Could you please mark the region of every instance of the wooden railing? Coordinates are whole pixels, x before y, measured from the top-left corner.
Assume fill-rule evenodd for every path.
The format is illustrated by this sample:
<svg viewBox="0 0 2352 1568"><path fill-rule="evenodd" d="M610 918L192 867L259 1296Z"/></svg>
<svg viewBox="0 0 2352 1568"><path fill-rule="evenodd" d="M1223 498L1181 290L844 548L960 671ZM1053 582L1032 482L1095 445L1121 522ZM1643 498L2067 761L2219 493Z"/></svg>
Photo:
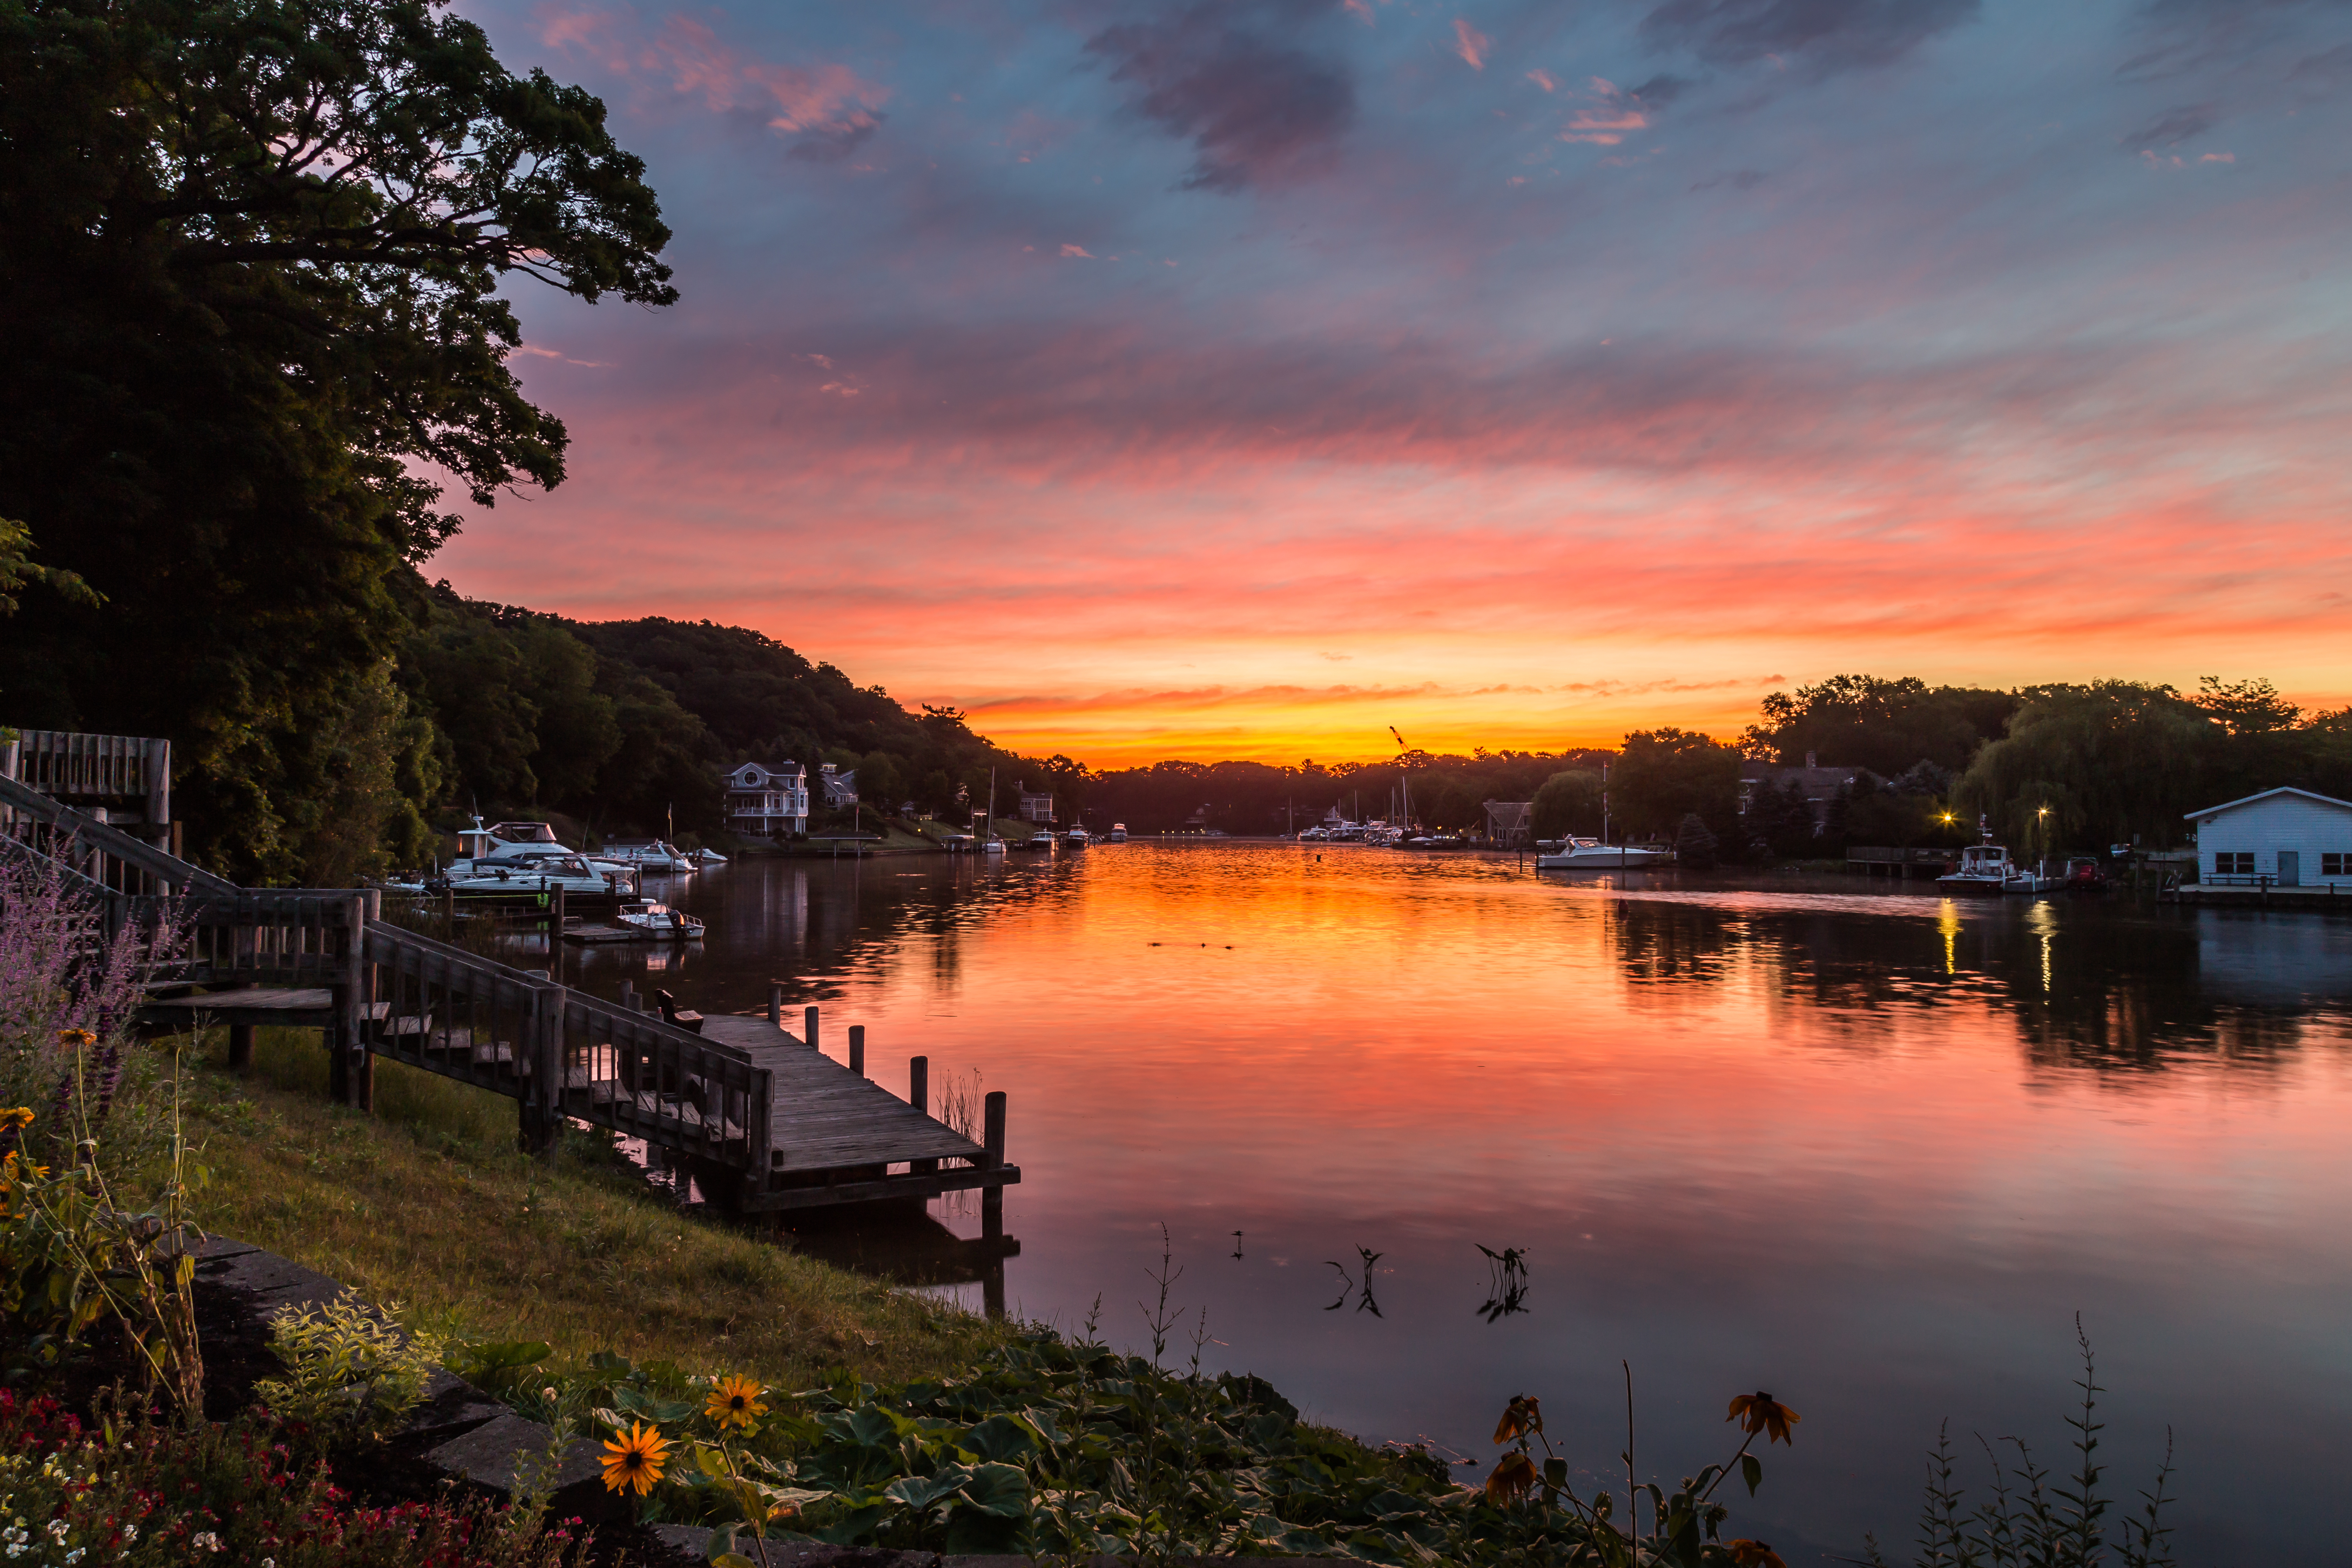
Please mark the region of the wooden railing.
<svg viewBox="0 0 2352 1568"><path fill-rule="evenodd" d="M205 871L15 779L0 777L0 833L121 894L187 893L235 894L240 890L236 884Z"/></svg>
<svg viewBox="0 0 2352 1568"><path fill-rule="evenodd" d="M168 739L29 730L19 731L12 745L13 765L0 768L0 772L41 794L72 802L139 803L147 827L160 833L170 821L171 748Z"/></svg>
<svg viewBox="0 0 2352 1568"><path fill-rule="evenodd" d="M362 1106L372 1099L372 1058L384 1056L517 1099L525 1142L546 1150L567 1116L704 1161L705 1187L764 1184L771 1163L773 1075L744 1053L647 1015L607 1005L523 971L380 919L379 894L361 889L243 889L5 778L0 778L0 819L10 851L40 858L101 917L110 938L127 922L173 923L182 934L161 986L205 989L181 1003L184 1017L217 996L221 1010L247 1017L262 1010L261 993L271 992L287 1022L328 1028L332 1093ZM112 877L88 874L92 858L112 864Z"/></svg>
<svg viewBox="0 0 2352 1568"><path fill-rule="evenodd" d="M370 1016L361 1026L371 1052L517 1097L542 1138L565 1116L708 1161L734 1173L767 1171L772 1076L740 1052L646 1015L627 1011L402 927L378 922L367 926Z"/></svg>

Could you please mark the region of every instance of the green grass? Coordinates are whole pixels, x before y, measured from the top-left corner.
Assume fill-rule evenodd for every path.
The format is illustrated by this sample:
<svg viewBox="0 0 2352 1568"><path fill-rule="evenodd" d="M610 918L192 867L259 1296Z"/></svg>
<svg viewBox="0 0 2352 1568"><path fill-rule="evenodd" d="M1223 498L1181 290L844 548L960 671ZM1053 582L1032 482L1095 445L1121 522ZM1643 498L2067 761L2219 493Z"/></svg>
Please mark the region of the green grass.
<svg viewBox="0 0 2352 1568"><path fill-rule="evenodd" d="M572 1131L551 1164L516 1152L516 1103L484 1090L383 1060L376 1064L374 1111L357 1112L326 1101L327 1060L313 1031L261 1030L247 1073L229 1073L222 1032L187 1067L187 1132L210 1176L196 1203L205 1229L272 1249L348 1285L376 1304L397 1302L408 1319L483 1341L545 1340L567 1363L602 1349L706 1372L743 1371L781 1387L807 1386L837 1367L875 1382L939 1375L962 1368L1009 1335L1003 1326L791 1252L780 1242L676 1211L620 1164L601 1139Z"/></svg>

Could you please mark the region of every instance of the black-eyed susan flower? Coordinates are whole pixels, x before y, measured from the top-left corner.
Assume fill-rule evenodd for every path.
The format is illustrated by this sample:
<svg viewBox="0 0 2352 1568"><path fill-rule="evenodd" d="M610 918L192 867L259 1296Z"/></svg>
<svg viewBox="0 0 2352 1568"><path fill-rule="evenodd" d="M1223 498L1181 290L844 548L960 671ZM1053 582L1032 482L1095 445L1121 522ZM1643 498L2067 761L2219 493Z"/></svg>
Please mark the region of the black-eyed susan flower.
<svg viewBox="0 0 2352 1568"><path fill-rule="evenodd" d="M1530 1434L1541 1434L1544 1428L1537 1397L1519 1394L1511 1399L1496 1427L1494 1441L1498 1444L1513 1441Z"/></svg>
<svg viewBox="0 0 2352 1568"><path fill-rule="evenodd" d="M769 1407L760 1401L764 1390L751 1379L738 1375L720 1379L709 1394L705 1415L721 1428L735 1427L748 1430L754 1426L756 1418L766 1414Z"/></svg>
<svg viewBox="0 0 2352 1568"><path fill-rule="evenodd" d="M1747 1434L1769 1433L1768 1442L1776 1441L1793 1445L1790 1427L1801 1420L1797 1413L1775 1400L1767 1393L1759 1392L1753 1394L1743 1394L1731 1399L1727 1420L1739 1421Z"/></svg>
<svg viewBox="0 0 2352 1568"><path fill-rule="evenodd" d="M14 1107L10 1108L0 1108L0 1131L19 1131L31 1125L36 1119L36 1112L29 1107Z"/></svg>
<svg viewBox="0 0 2352 1568"><path fill-rule="evenodd" d="M1500 1505L1516 1501L1534 1487L1538 1478L1535 1465L1525 1452L1513 1452L1503 1457L1485 1483L1485 1496L1489 1502Z"/></svg>
<svg viewBox="0 0 2352 1568"><path fill-rule="evenodd" d="M667 1442L656 1430L634 1422L630 1430L604 1444L607 1455L603 1461L604 1485L616 1493L632 1490L643 1497L657 1483L667 1462Z"/></svg>
<svg viewBox="0 0 2352 1568"><path fill-rule="evenodd" d="M89 1047L96 1045L98 1037L95 1032L85 1028L71 1027L59 1029L56 1035L60 1044L68 1046Z"/></svg>

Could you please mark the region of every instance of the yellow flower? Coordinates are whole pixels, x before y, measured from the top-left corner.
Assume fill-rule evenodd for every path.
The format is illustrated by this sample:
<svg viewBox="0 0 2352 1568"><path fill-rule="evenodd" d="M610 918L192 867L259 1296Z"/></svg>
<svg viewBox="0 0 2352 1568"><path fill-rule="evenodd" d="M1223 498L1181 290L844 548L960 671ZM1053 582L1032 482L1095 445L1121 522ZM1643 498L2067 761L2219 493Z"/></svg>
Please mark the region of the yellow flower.
<svg viewBox="0 0 2352 1568"><path fill-rule="evenodd" d="M0 1108L0 1131L18 1131L31 1125L37 1118L34 1110L28 1107Z"/></svg>
<svg viewBox="0 0 2352 1568"><path fill-rule="evenodd" d="M1493 1440L1497 1444L1507 1443L1529 1434L1542 1434L1543 1428L1538 1399L1520 1394L1512 1398L1498 1424Z"/></svg>
<svg viewBox="0 0 2352 1568"><path fill-rule="evenodd" d="M764 1390L753 1381L742 1376L730 1376L719 1381L708 1396L706 1415L722 1428L732 1426L749 1429L754 1426L756 1416L766 1415L769 1407L760 1401Z"/></svg>
<svg viewBox="0 0 2352 1568"><path fill-rule="evenodd" d="M1485 1496L1489 1502L1503 1505L1515 1501L1533 1488L1538 1479L1538 1472L1531 1459L1523 1451L1505 1455L1485 1483Z"/></svg>
<svg viewBox="0 0 2352 1568"><path fill-rule="evenodd" d="M616 1493L633 1489L640 1496L649 1493L660 1479L667 1460L667 1443L657 1430L634 1422L629 1431L604 1444L608 1455L603 1461L604 1485Z"/></svg>
<svg viewBox="0 0 2352 1568"><path fill-rule="evenodd" d="M1801 1420L1796 1412L1776 1401L1766 1392L1737 1396L1731 1401L1727 1420L1740 1421L1745 1431L1751 1436L1769 1432L1768 1442L1778 1441L1794 1446L1789 1427Z"/></svg>
<svg viewBox="0 0 2352 1568"><path fill-rule="evenodd" d="M96 1045L98 1037L95 1032L81 1028L65 1028L58 1031L58 1039L61 1045L88 1047Z"/></svg>

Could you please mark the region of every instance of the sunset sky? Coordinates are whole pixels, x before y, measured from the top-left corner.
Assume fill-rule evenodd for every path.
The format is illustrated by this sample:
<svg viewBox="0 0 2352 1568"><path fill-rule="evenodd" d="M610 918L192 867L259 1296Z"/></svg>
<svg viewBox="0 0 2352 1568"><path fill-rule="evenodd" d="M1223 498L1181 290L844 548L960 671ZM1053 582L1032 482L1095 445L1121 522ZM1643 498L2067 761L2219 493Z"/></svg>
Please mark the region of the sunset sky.
<svg viewBox="0 0 2352 1568"><path fill-rule="evenodd" d="M595 619L652 613L751 625L907 701L954 702L1000 742L1105 765L1166 756L1336 761L1388 752L1387 724L1430 750L1601 743L1656 721L1734 733L1767 691L1850 669L1972 683L2266 675L2307 703L2352 701L2352 6L2328 0L1601 0L1461 4L615 5L463 0L508 60L596 90L663 199L682 303L659 312L521 291L527 390L572 428L571 481L476 514L432 568L467 593Z"/></svg>

